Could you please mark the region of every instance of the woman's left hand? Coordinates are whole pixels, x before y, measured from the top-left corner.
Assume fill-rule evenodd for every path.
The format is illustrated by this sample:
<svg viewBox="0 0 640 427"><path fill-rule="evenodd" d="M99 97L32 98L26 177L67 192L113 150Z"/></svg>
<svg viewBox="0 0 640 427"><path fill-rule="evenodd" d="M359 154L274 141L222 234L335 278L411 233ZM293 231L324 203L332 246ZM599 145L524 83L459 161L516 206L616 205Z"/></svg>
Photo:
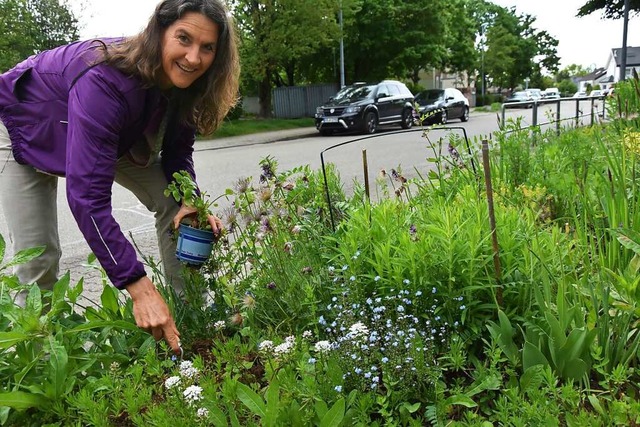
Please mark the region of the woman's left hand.
<svg viewBox="0 0 640 427"><path fill-rule="evenodd" d="M211 225L212 231L216 237L216 238L220 237L223 227L222 221L216 216L214 215L209 215L208 218L209 224Z"/></svg>

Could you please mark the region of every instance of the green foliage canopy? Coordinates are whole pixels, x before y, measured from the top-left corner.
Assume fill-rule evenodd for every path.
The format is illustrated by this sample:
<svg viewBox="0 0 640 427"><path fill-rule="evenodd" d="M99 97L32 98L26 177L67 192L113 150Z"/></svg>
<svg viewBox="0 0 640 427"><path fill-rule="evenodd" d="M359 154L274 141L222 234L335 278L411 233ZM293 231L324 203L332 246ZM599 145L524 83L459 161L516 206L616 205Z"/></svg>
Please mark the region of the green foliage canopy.
<svg viewBox="0 0 640 427"><path fill-rule="evenodd" d="M601 11L604 18L618 19L623 17L624 9L624 0L588 0L584 5L579 8L577 16L581 17L586 16L597 11ZM635 14L640 13L640 0L629 0L629 10Z"/></svg>
<svg viewBox="0 0 640 427"><path fill-rule="evenodd" d="M534 28L535 18L529 15L517 15L514 7L509 9L495 6L487 12L485 19L488 19L486 35L486 43L487 49L484 55L484 67L493 84L500 87L514 88L526 78L540 82L543 69L553 72L557 71L559 59L555 50L559 42L545 31L540 31Z"/></svg>
<svg viewBox="0 0 640 427"><path fill-rule="evenodd" d="M333 0L319 0L312 2L304 0L282 0L277 2L269 0L234 0L230 4L238 25L243 42L242 53L244 83L258 87L262 116L268 116L270 112L270 92L273 85L295 84L296 69L304 57L324 48L338 39L340 31L338 20L339 4ZM343 14L347 17L351 15L351 10L357 6L357 1L343 0Z"/></svg>
<svg viewBox="0 0 640 427"><path fill-rule="evenodd" d="M78 39L78 22L65 0L0 0L0 50L0 72L5 71L13 66L18 62L35 53L68 43Z"/></svg>

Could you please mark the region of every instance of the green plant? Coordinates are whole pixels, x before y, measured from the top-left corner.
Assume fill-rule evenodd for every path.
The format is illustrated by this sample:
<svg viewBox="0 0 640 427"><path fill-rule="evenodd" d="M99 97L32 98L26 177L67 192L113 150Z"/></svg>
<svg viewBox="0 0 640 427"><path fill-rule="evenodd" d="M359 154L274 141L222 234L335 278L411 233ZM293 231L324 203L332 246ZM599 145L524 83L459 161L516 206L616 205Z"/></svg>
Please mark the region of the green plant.
<svg viewBox="0 0 640 427"><path fill-rule="evenodd" d="M211 214L211 208L215 201L208 200L207 194L199 190L192 176L186 171L182 170L173 174L174 181L170 182L164 192L166 197L173 197L176 202L180 202L187 206L195 209L196 214L190 224L192 227L206 230L211 230L211 226L208 219Z"/></svg>
<svg viewBox="0 0 640 427"><path fill-rule="evenodd" d="M525 342L522 355L523 367L525 371L535 365L550 366L559 377L565 380L586 380L591 366L591 346L598 333L597 329L588 329L580 319L579 307L572 307L564 317L558 318L549 312L545 313L544 318L537 321L527 322L525 334ZM579 327L573 327L572 321L576 321Z"/></svg>

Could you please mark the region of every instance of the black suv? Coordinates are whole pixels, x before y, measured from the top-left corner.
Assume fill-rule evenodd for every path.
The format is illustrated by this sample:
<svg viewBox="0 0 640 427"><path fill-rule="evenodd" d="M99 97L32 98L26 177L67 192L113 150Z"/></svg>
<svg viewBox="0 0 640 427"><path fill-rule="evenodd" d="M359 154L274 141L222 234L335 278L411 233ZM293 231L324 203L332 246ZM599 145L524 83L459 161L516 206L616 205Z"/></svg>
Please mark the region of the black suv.
<svg viewBox="0 0 640 427"><path fill-rule="evenodd" d="M386 80L376 84L357 83L343 88L323 106L317 108L315 116L316 127L322 135L329 135L337 131L349 131L354 130L373 135L379 125L399 125L405 129L411 128L414 120L413 95L403 83L391 80Z"/></svg>

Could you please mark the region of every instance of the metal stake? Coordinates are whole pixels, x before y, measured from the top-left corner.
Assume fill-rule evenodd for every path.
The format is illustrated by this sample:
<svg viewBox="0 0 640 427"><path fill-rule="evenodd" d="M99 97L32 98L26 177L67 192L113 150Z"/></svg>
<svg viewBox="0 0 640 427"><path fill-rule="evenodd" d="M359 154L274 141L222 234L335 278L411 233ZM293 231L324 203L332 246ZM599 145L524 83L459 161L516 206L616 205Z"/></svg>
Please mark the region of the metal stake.
<svg viewBox="0 0 640 427"><path fill-rule="evenodd" d="M482 140L482 152L487 198L490 224L493 250L493 259L496 279L498 285L496 298L498 305L502 305L503 301L501 282L501 267L499 255L499 248L496 229L496 224L493 199L493 195L491 177L489 155L488 140Z"/></svg>

